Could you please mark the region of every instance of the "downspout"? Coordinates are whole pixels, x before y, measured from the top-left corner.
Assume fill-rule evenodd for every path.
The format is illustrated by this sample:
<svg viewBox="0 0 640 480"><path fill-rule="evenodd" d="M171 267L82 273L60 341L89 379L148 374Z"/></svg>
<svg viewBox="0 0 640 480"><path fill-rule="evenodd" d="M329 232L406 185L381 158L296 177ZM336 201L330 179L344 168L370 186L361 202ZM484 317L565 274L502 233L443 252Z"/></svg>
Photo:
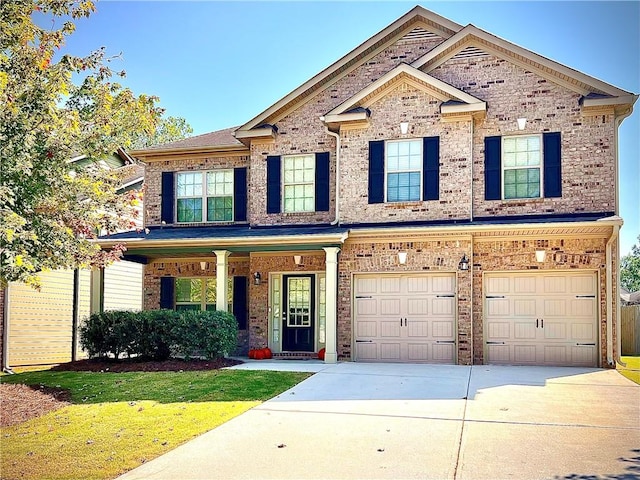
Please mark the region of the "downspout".
<svg viewBox="0 0 640 480"><path fill-rule="evenodd" d="M607 342L606 346L607 350L607 365L611 367L615 365L613 354L613 325L612 321L613 309L612 303L613 299L612 289L613 291L612 272L612 244L617 237L619 232L619 225L614 225L612 228L612 233L606 244L606 308L607 322L606 326L607 334Z"/></svg>
<svg viewBox="0 0 640 480"><path fill-rule="evenodd" d="M8 359L9 350L8 346L9 336L9 320L9 285L4 290L4 309L1 321L3 322L2 357L2 372L9 374L14 374L14 373L10 366Z"/></svg>
<svg viewBox="0 0 640 480"><path fill-rule="evenodd" d="M473 156L474 134L474 118L471 114L470 127L470 163L471 161L470 170L470 221L473 222L474 191L473 184L473 169L474 161Z"/></svg>
<svg viewBox="0 0 640 480"><path fill-rule="evenodd" d="M336 139L336 166L335 199L335 219L331 223L332 226L339 224L340 220L339 209L339 204L340 196L339 192L340 186L340 156L341 142L339 134L331 131L327 125L325 125L325 129L328 134ZM321 116L319 120L324 121L324 116Z"/></svg>

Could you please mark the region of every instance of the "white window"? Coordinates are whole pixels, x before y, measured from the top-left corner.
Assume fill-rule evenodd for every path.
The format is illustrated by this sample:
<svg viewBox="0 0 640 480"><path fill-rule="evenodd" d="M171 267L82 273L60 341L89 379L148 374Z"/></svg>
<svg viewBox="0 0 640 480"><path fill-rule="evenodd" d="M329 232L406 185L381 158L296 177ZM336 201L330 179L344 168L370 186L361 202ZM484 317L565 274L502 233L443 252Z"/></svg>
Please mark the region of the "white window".
<svg viewBox="0 0 640 480"><path fill-rule="evenodd" d="M233 180L233 170L218 170L206 172L183 172L177 174L176 200L177 204L177 223L216 222L229 222L233 220L233 193L234 189Z"/></svg>
<svg viewBox="0 0 640 480"><path fill-rule="evenodd" d="M297 155L283 157L283 172L284 180L283 184L284 194L284 212L288 213L293 212L313 212L315 209L315 159L314 155Z"/></svg>
<svg viewBox="0 0 640 480"><path fill-rule="evenodd" d="M216 278L176 278L175 286L176 298L176 310L215 310L216 304Z"/></svg>
<svg viewBox="0 0 640 480"><path fill-rule="evenodd" d="M503 199L534 198L541 198L542 172L542 157L541 138L538 134L531 136L503 137L502 145Z"/></svg>
<svg viewBox="0 0 640 480"><path fill-rule="evenodd" d="M385 169L386 173L386 202L420 201L422 188L422 167L423 163L422 146L422 140L410 140L408 141L390 141L386 142L386 153L385 157L386 161Z"/></svg>

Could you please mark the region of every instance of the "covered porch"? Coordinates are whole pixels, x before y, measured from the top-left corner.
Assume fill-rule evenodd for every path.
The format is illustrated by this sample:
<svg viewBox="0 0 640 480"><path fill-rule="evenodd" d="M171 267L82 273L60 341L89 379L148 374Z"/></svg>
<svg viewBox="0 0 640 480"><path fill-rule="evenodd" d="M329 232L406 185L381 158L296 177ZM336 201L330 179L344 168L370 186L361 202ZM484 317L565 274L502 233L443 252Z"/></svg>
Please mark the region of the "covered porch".
<svg viewBox="0 0 640 480"><path fill-rule="evenodd" d="M113 235L99 242L105 250L123 242L127 248L124 259L144 264L143 306L148 310L163 308L180 310L191 309L223 310L232 312L238 321L238 353L245 355L249 348L270 347L277 358L315 358L319 350L325 349L325 363L337 362L337 309L338 253L347 236L347 230L339 227L279 227L217 226L213 227L165 227ZM101 274L93 274L92 297L99 299L104 288ZM99 310L100 301L96 300L93 311Z"/></svg>

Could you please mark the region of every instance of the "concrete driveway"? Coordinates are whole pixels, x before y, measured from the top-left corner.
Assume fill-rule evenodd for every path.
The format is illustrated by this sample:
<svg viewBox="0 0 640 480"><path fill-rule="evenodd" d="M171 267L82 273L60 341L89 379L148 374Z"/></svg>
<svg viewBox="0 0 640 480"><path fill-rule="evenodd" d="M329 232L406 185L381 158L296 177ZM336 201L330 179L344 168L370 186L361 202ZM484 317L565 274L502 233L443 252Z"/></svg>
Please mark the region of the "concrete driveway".
<svg viewBox="0 0 640 480"><path fill-rule="evenodd" d="M124 479L522 479L532 478L575 479L640 479L640 387L612 370L543 367L455 366L343 363L331 366L320 363L283 361L276 363L259 362L245 364L238 367L318 371L314 375L292 389L184 445L120 477Z"/></svg>

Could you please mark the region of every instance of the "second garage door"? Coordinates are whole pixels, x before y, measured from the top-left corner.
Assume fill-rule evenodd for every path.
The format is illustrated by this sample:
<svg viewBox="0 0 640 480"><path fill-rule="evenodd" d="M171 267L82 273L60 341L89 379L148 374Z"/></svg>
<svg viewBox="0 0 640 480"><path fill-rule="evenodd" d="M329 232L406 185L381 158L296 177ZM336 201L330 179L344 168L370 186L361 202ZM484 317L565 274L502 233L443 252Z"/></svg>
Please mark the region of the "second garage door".
<svg viewBox="0 0 640 480"><path fill-rule="evenodd" d="M485 321L486 363L530 365L597 366L598 347L597 312L597 277L595 272L575 273L522 273L485 273Z"/></svg>
<svg viewBox="0 0 640 480"><path fill-rule="evenodd" d="M354 275L354 298L355 360L360 361L445 363L455 363L455 274L406 274L398 275L370 274Z"/></svg>

